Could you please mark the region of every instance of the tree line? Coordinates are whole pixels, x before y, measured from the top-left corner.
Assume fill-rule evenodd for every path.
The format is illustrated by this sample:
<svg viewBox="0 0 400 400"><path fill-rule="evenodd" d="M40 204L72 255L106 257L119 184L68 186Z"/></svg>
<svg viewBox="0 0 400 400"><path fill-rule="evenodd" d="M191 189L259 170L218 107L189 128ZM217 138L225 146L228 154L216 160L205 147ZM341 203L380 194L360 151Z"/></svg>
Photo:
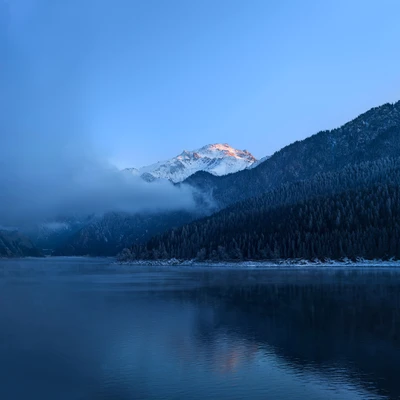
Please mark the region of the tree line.
<svg viewBox="0 0 400 400"><path fill-rule="evenodd" d="M283 185L279 188L258 197L249 199L233 205L217 213L152 238L147 243L135 245L125 252L125 256L134 259L166 259L170 258L208 260L255 260L293 258L319 259L348 257L381 258L400 258L400 202L399 198L400 182L400 158L390 158L348 166L335 173L319 174L310 180Z"/></svg>

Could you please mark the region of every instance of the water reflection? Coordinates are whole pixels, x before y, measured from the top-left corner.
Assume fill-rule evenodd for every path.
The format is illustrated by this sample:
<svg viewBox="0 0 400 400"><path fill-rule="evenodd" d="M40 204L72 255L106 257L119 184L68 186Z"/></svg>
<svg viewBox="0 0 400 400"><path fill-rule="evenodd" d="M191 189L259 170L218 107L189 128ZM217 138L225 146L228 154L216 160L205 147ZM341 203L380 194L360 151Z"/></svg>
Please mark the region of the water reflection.
<svg viewBox="0 0 400 400"><path fill-rule="evenodd" d="M0 282L0 398L5 399L195 399L393 399L400 398L400 383L396 375L400 368L400 273L391 270L367 271L308 270L246 271L200 269L150 270L143 268L133 269L117 269L107 262L79 261L79 267L70 260L57 263L48 261L0 264L1 275Z"/></svg>

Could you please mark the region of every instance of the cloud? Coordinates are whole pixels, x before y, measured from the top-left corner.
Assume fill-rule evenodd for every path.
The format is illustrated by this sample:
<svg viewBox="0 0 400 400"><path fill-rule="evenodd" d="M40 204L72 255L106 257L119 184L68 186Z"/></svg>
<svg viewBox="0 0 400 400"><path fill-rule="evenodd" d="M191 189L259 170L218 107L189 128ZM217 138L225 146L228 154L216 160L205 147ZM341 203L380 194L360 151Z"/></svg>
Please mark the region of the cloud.
<svg viewBox="0 0 400 400"><path fill-rule="evenodd" d="M30 1L28 9L23 8L23 18L18 18L21 7L12 8L11 4L0 0L0 105L1 109L0 118L0 224L16 225L39 221L68 213L78 214L120 211L130 212L187 209L193 207L193 197L190 189L177 187L168 182L147 183L137 177L122 173L107 163L106 158L96 153L87 133L89 124L85 115L87 74L84 49L90 50L89 34L84 30L84 17L66 18L66 3L55 6L57 2L39 1ZM12 4L22 5L23 1L19 0ZM79 40L79 51L74 46Z"/></svg>

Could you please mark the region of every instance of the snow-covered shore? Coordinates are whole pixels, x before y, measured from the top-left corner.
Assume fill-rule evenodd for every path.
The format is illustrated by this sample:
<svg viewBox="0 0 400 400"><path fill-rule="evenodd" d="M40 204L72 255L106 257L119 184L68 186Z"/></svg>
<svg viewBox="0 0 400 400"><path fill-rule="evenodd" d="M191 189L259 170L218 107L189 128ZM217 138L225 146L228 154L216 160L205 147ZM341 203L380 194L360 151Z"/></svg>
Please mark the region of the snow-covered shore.
<svg viewBox="0 0 400 400"><path fill-rule="evenodd" d="M117 261L116 263L120 265L133 266L181 266L204 267L215 267L262 268L309 267L400 267L400 260L367 260L360 258L354 261L346 258L339 260L329 260L321 261L317 259L313 260L296 259L280 260L252 261L217 261L180 260L176 259L160 260L145 260L123 261Z"/></svg>

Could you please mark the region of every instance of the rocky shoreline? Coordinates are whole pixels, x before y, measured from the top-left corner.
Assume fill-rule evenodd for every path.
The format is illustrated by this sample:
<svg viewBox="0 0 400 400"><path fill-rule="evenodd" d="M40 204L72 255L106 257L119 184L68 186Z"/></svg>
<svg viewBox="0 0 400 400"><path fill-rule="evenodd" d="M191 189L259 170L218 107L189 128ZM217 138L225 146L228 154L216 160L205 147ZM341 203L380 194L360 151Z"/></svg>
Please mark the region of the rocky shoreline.
<svg viewBox="0 0 400 400"><path fill-rule="evenodd" d="M167 260L143 260L121 261L116 261L116 264L130 266L162 266L203 267L218 267L251 268L282 268L289 267L293 268L314 267L400 267L400 260L368 260L362 259L352 260L345 258L341 260L329 260L321 261L317 259L313 260L296 259L284 260L249 261L223 261L218 262L210 260L206 261L169 259Z"/></svg>

